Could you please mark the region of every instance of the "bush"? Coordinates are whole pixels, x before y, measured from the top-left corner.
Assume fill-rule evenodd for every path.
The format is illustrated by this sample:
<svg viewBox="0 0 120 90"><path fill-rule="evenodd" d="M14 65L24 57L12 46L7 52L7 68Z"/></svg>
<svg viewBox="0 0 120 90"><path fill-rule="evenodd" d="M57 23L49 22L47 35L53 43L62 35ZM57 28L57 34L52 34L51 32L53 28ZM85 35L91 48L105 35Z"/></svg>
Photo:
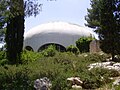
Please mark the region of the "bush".
<svg viewBox="0 0 120 90"><path fill-rule="evenodd" d="M113 71L111 70L106 69L102 68L94 68L90 71L88 71L86 75L84 73L85 77L84 75L83 80L84 84L83 82L83 88L86 89L95 89L107 84L112 82L111 78L110 80L109 78L113 75ZM118 72L117 75L114 76L118 76Z"/></svg>
<svg viewBox="0 0 120 90"><path fill-rule="evenodd" d="M27 89L31 90L31 88L29 87L33 87L33 85L31 86L32 82L31 84L31 78L30 80L29 73L30 73L28 69L27 68L22 66L23 67L19 66L20 67L12 66L3 66L5 67L0 67L1 72L0 73L0 90L23 90L23 89L27 90Z"/></svg>
<svg viewBox="0 0 120 90"><path fill-rule="evenodd" d="M54 45L49 45L47 49L44 50L40 53L44 56L47 57L51 56L52 58L54 56L57 50L56 49Z"/></svg>
<svg viewBox="0 0 120 90"><path fill-rule="evenodd" d="M71 52L75 54L76 55L80 54L79 53L79 50L76 46L72 45L71 45L67 47L67 52Z"/></svg>
<svg viewBox="0 0 120 90"><path fill-rule="evenodd" d="M83 53L84 52L89 52L89 45L92 40L95 40L91 37L83 37L79 38L76 42L76 45L79 50L79 51Z"/></svg>
<svg viewBox="0 0 120 90"><path fill-rule="evenodd" d="M0 51L0 60L7 58L6 57L6 52L4 51Z"/></svg>
<svg viewBox="0 0 120 90"><path fill-rule="evenodd" d="M6 58L6 52L4 51L0 51L0 67L1 65L4 66L6 64L8 64L8 60Z"/></svg>
<svg viewBox="0 0 120 90"><path fill-rule="evenodd" d="M22 58L24 62L29 62L26 64L18 65L17 67L13 65L5 65L0 67L0 90L33 90L33 84L35 80L41 78L45 77L49 78L52 83L52 90L70 90L71 88L72 87L68 86L67 81L66 83L67 78L77 76L84 82L83 87L83 88L87 89L91 89L101 87L104 83L105 82L101 81L101 76L105 77L106 79L103 80L107 83L108 83L109 79L107 80L108 77L114 75L111 73L116 73L113 71L109 73L108 72L110 71L99 69L94 69L90 71L88 70L87 66L91 63L100 61L103 57L99 56L92 54L86 53L88 54L80 54L77 58L76 55L70 52L65 52L63 53L59 52L55 52L54 56L50 57L52 56L43 57L41 53L39 53L28 51L24 51L22 55L23 55ZM117 77L117 72L116 75ZM86 55L88 56L85 56ZM95 57L92 57L93 56Z"/></svg>
<svg viewBox="0 0 120 90"><path fill-rule="evenodd" d="M30 62L33 62L43 57L42 54L36 52L24 50L22 53L21 58L22 64L26 64Z"/></svg>
<svg viewBox="0 0 120 90"><path fill-rule="evenodd" d="M101 55L97 53L92 53L94 54L89 53L88 53L86 58L85 56L86 61L93 62L101 62L106 61L107 57L107 55L105 54Z"/></svg>

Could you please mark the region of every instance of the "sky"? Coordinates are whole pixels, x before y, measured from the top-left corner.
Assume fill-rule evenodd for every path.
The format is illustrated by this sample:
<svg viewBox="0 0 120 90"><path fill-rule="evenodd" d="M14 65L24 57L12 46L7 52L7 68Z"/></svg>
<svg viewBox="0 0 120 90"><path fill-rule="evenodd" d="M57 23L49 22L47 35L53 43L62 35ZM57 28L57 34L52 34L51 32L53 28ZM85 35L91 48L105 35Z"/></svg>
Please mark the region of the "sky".
<svg viewBox="0 0 120 90"><path fill-rule="evenodd" d="M58 21L67 22L80 25L81 26L85 26L84 24L86 23L85 19L85 15L87 15L87 8L90 8L90 0L38 0L39 2L39 3L43 4L42 6L42 10L36 17L32 16L27 18L25 18L25 32L26 32L32 28L41 24L45 23Z"/></svg>

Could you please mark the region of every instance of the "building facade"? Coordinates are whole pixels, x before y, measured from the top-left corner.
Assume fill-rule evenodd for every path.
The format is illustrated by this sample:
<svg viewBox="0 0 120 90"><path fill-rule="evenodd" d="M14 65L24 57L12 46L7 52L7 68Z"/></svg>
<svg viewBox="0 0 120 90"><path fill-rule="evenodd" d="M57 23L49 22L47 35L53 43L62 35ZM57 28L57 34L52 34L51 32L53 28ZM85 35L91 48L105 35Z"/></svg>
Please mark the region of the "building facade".
<svg viewBox="0 0 120 90"><path fill-rule="evenodd" d="M91 31L87 28L77 25L69 23L63 22L50 22L52 23L48 23L42 24L38 26L33 28L26 33L25 32L24 39L24 49L36 51L40 51L46 47L50 44L55 44L58 48L58 49L62 50L66 49L67 46L71 45L75 45L75 42L81 37L87 37L91 36L94 37L94 36Z"/></svg>

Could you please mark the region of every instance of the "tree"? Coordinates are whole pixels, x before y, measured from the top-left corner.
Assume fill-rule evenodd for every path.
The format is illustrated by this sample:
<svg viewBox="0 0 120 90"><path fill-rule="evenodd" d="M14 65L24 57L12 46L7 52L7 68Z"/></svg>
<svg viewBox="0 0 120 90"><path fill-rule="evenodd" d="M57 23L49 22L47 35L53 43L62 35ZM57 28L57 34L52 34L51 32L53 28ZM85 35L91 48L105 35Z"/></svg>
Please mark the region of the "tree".
<svg viewBox="0 0 120 90"><path fill-rule="evenodd" d="M24 17L25 17L29 16L27 17L34 15L35 17L38 13L39 15L39 12L41 9L42 4L38 4L38 2L37 2L38 0L0 0L8 5L6 5L7 8L3 11L7 12L3 15L5 18L4 20L8 21L7 22L6 38L5 41L6 39L7 49L7 57L11 64L16 64L21 63L21 59L20 58L22 50L23 42L24 36L23 38L24 30Z"/></svg>
<svg viewBox="0 0 120 90"><path fill-rule="evenodd" d="M4 33L5 35L5 30L6 30L5 26L6 18L5 20L5 15L7 12L7 5L6 0L0 0L0 35L1 37Z"/></svg>
<svg viewBox="0 0 120 90"><path fill-rule="evenodd" d="M8 4L9 13L7 19L7 23L6 38L5 37L7 48L6 47L7 51L7 57L11 65L12 64L17 64L22 63L21 60L21 54L23 46L23 42L24 36L23 38L24 30L24 17L27 16L35 15L35 16L39 13L39 9L38 6L41 6L37 4L39 3L32 3L35 1L29 0L25 1L25 2L22 0L10 0L10 2L7 2Z"/></svg>
<svg viewBox="0 0 120 90"><path fill-rule="evenodd" d="M12 64L16 64L21 63L20 58L20 54L22 51L23 42L24 26L24 16L23 12L24 14L23 0L11 0L10 3L10 12L11 12L13 16L9 17L9 21L7 23L6 40L5 38L7 46L6 50L7 48L7 57L11 65ZM17 9L15 6L16 4L18 7ZM18 2L18 1L19 1L19 5Z"/></svg>
<svg viewBox="0 0 120 90"><path fill-rule="evenodd" d="M96 28L97 32L98 33L101 45L100 46L103 51L107 53L111 53L112 57L113 61L114 60L114 56L118 54L120 54L120 0L91 0L91 9L88 9L88 15L86 17L87 22L87 26L94 28ZM96 21L98 23L93 23Z"/></svg>
<svg viewBox="0 0 120 90"><path fill-rule="evenodd" d="M100 16L100 23L99 36L101 44L101 48L104 52L109 53L111 53L112 56L112 60L114 60L114 56L118 54L120 54L120 8L118 10L118 7L119 6L120 7L120 6L119 0L101 0ZM116 5L119 3L119 5L117 6ZM119 14L117 14L118 12Z"/></svg>
<svg viewBox="0 0 120 90"><path fill-rule="evenodd" d="M99 7L100 5L99 1L101 0L91 0L91 4L90 2L91 8L86 10L88 11L88 13L85 17L85 19L87 22L85 25L91 28L94 28L97 33L97 31L98 27L99 29L100 23L100 17L98 16L100 16L99 12L100 13Z"/></svg>

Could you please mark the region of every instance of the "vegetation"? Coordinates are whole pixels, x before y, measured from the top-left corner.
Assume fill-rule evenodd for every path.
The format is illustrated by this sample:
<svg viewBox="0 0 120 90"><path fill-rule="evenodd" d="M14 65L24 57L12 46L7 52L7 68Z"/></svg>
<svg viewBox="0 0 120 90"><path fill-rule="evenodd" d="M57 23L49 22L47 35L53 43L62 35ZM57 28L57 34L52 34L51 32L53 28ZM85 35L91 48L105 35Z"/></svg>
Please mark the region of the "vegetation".
<svg viewBox="0 0 120 90"><path fill-rule="evenodd" d="M83 53L84 52L89 52L89 45L92 40L94 40L94 38L90 37L83 37L79 38L76 42L76 45L79 50L79 51Z"/></svg>
<svg viewBox="0 0 120 90"><path fill-rule="evenodd" d="M5 29L6 31L5 27L5 24L6 20L5 15L7 12L7 5L6 0L0 0L0 36L1 36L5 34Z"/></svg>
<svg viewBox="0 0 120 90"><path fill-rule="evenodd" d="M9 16L9 21L8 19L7 23L6 38L5 38L7 49L6 47L7 51L7 57L11 65L12 64L16 64L21 63L20 59L22 50L23 42L24 26L24 13L23 15L24 11L23 0L18 1L20 2L17 1L17 2L14 0L10 0L10 12L13 13L12 16ZM17 9L16 7L16 3L18 7Z"/></svg>
<svg viewBox="0 0 120 90"><path fill-rule="evenodd" d="M110 89L111 87L112 80L108 77L116 77L120 76L120 73L116 71L100 68L95 68L91 70L88 70L88 65L92 63L105 61L107 57L107 54L102 54L102 55L98 53L93 54L89 53L84 53L82 52L88 52L89 50L89 44L92 39L93 38L87 38L83 37L76 41L76 47L71 45L67 49L68 52L61 53L56 51L54 46L49 46L48 48L41 52L37 53L38 52L26 51L22 51L23 40L24 26L24 17L28 15L29 16L34 14L38 14L39 9L35 6L39 4L34 5L32 0L28 0L23 2L23 0L18 0L21 1L15 0L10 0L10 2L5 2L9 0L1 0L0 3L0 29L3 29L6 22L7 22L6 38L7 48L7 53L4 52L6 51L0 51L0 90L33 90L33 83L36 79L44 77L48 77L52 82L52 90L72 90L72 89L69 85L66 80L68 77L72 77L77 76L83 81L82 88L85 89L93 89L102 88L106 85L109 85ZM120 6L119 0L91 0L91 4L92 8L87 10L89 11L88 15L86 19L88 23L87 25L93 28L97 28L101 42L101 46L102 44L103 46L102 50L108 53L111 53L113 58L115 54L120 54L119 39L120 35L120 31L119 27L120 23L119 10L120 10L119 6ZM78 50L83 53L80 54L78 54L78 51L77 47L80 49ZM119 90L120 87L117 87L116 90L118 89ZM12 64L18 64L16 65L10 65ZM78 56L76 58L76 53ZM28 8L31 7L33 8Z"/></svg>
<svg viewBox="0 0 120 90"><path fill-rule="evenodd" d="M9 59L10 64L18 64L22 63L21 60L21 54L23 46L23 42L24 38L23 36L24 32L24 19L25 15L31 16L32 14L36 14L34 15L38 14L39 9L38 8L39 5L37 4L34 5L33 1L29 0L24 2L23 0L10 0L10 2L8 2L9 12L10 14L8 15L6 35L5 42L6 40L6 46L7 52L6 50L8 61Z"/></svg>
<svg viewBox="0 0 120 90"><path fill-rule="evenodd" d="M47 48L40 53L45 57L47 57L51 56L51 57L55 55L57 51L55 45L49 45L48 48Z"/></svg>
<svg viewBox="0 0 120 90"><path fill-rule="evenodd" d="M3 34L4 33L4 29L2 28L6 28L5 36L6 46L6 53L8 54L6 54L10 64L17 64L21 63L21 54L23 46L23 42L24 36L23 38L24 30L24 19L25 15L27 17L28 15L28 17L32 15L36 16L39 12L40 10L41 4L38 4L38 2L31 0L8 0L10 1L6 0L1 0L0 3L0 34Z"/></svg>
<svg viewBox="0 0 120 90"><path fill-rule="evenodd" d="M119 73L115 71L111 71L111 70L97 68L90 71L88 69L88 65L92 63L98 62L102 62L103 61L107 58L107 54L100 55L99 53L93 54L87 53L79 54L77 58L76 55L70 52L62 52L64 53L58 52L57 51L53 54L50 54L46 56L44 53L49 53L53 50L49 49L54 47L50 46L45 50L43 54L43 52L36 53L38 52L27 51L25 50L22 54L22 63L24 63L17 66L13 65L8 65L6 60L6 62L7 63L0 63L1 64L0 69L0 88L1 90L10 89L18 89L16 90L26 89L33 90L33 83L37 78L48 77L52 82L52 90L72 90L72 89L66 81L68 77L78 76L84 82L82 86L84 90L85 89L96 89L104 86L104 85L113 82L108 78L112 76L113 77L119 76ZM0 61L1 62L6 59L6 56L4 51L3 50L0 54L1 54ZM101 81L101 77L104 77L103 81L102 79Z"/></svg>
<svg viewBox="0 0 120 90"><path fill-rule="evenodd" d="M120 7L120 3L119 4L118 2L118 0L114 1L116 0L101 0L100 16L100 25L99 34L101 45L102 52L103 51L107 53L111 53L112 57L112 60L114 60L115 56L116 55L120 54L120 39L119 41L120 35L120 23L117 22L120 22L120 14L118 14L120 10L120 8L119 9L118 6ZM118 5L116 5L117 3L118 3ZM115 13L117 14L114 14Z"/></svg>
<svg viewBox="0 0 120 90"><path fill-rule="evenodd" d="M112 55L112 59L114 60L114 56L120 54L120 39L119 41L120 35L120 13L119 15L120 9L120 5L119 0L91 0L91 9L88 9L88 15L86 17L87 23L86 25L90 27L95 28L97 33L98 33L101 44L101 47L102 51L107 52L105 53L110 53Z"/></svg>
<svg viewBox="0 0 120 90"><path fill-rule="evenodd" d="M68 46L66 51L68 52L72 52L73 53L76 55L80 54L79 53L79 49L75 46L73 45L69 45L71 46Z"/></svg>
<svg viewBox="0 0 120 90"><path fill-rule="evenodd" d="M87 22L85 25L89 27L93 28L97 30L98 27L99 29L100 23L100 19L99 15L100 17L99 12L99 5L100 7L99 3L100 5L99 1L101 0L91 0L91 4L90 2L91 8L86 10L88 11L88 15L85 16L85 19Z"/></svg>

